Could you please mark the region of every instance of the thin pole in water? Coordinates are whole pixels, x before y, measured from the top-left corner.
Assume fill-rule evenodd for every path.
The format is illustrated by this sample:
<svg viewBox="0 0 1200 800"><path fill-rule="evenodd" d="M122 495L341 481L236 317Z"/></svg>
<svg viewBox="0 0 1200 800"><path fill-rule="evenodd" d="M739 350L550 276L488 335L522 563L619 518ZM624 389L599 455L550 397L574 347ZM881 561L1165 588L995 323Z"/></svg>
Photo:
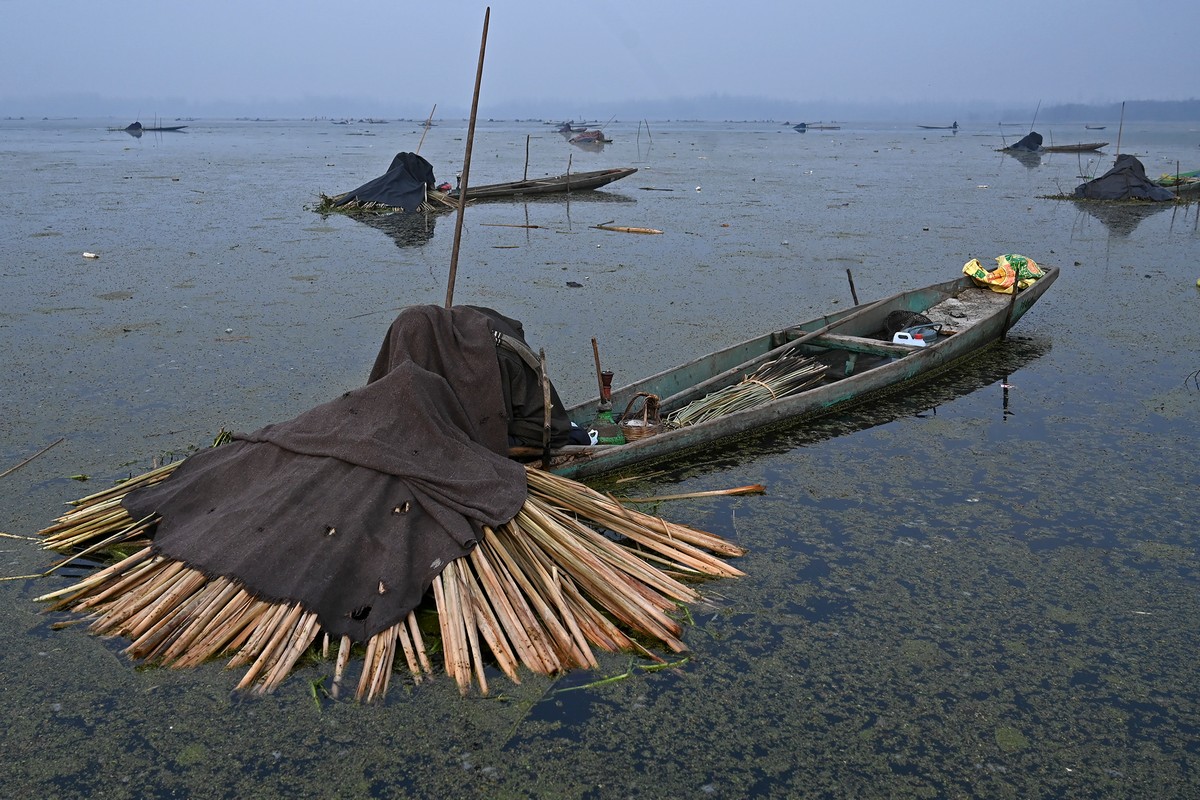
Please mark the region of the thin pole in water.
<svg viewBox="0 0 1200 800"><path fill-rule="evenodd" d="M1123 123L1125 107L1125 103L1123 100L1121 107L1121 111L1117 142L1116 151L1116 156L1119 157L1120 151L1121 136L1123 131Z"/></svg>
<svg viewBox="0 0 1200 800"><path fill-rule="evenodd" d="M473 96L459 193L459 205L452 250L445 306L448 309L452 307L454 290L464 215L468 197L468 183L471 155L483 69L490 12L490 6L485 9L485 14L479 54L476 78Z"/></svg>
<svg viewBox="0 0 1200 800"><path fill-rule="evenodd" d="M436 110L436 102L424 126L424 129L415 152L417 154L419 154L422 145L425 137L429 129L432 125L432 120L434 113Z"/></svg>

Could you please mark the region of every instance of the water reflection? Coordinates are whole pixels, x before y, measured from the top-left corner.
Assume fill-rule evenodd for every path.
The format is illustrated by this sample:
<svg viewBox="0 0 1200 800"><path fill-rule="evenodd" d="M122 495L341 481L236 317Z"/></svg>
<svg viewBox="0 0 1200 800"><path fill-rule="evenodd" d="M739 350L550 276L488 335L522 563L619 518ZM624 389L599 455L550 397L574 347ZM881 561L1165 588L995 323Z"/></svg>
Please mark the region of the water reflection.
<svg viewBox="0 0 1200 800"><path fill-rule="evenodd" d="M1035 151L1028 151L1008 149L1003 149L1002 152L1018 161L1028 169L1033 169L1041 165L1042 153Z"/></svg>
<svg viewBox="0 0 1200 800"><path fill-rule="evenodd" d="M357 220L388 235L399 248L418 247L427 244L433 237L438 214L421 212L397 213L381 215L362 214L352 215Z"/></svg>
<svg viewBox="0 0 1200 800"><path fill-rule="evenodd" d="M1083 212L1100 221L1107 227L1111 234L1121 237L1127 237L1133 233L1142 221L1170 208L1178 208L1173 202L1148 202L1140 203L1118 202L1107 203L1103 202L1081 202L1077 204Z"/></svg>
<svg viewBox="0 0 1200 800"><path fill-rule="evenodd" d="M734 443L706 451L703 461L692 462L677 474L681 476L732 468L747 460L770 454L778 454L889 423L905 417L936 418L938 408L989 387L1000 384L1000 398L980 398L976 404L980 420L1004 423L1019 412L1010 393L1009 377L1050 352L1052 344L1048 338L1011 337L979 354L963 365L911 387L899 390L885 397L845 410L818 417L791 421L772 430L741 439Z"/></svg>

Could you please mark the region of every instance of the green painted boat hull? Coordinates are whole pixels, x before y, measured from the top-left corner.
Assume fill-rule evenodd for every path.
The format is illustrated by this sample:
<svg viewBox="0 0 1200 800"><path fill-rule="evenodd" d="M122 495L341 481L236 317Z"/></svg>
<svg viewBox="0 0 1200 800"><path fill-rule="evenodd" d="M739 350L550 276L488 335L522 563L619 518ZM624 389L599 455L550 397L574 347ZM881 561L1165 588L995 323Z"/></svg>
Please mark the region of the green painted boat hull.
<svg viewBox="0 0 1200 800"><path fill-rule="evenodd" d="M556 453L549 470L576 479L626 469L639 463L661 461L757 430L830 412L881 394L891 393L943 371L1001 339L1058 278L1059 269L1051 267L1042 278L1014 297L979 288L967 277L901 293L874 303L850 308L791 327L760 335L612 391L612 409L620 413L640 391L661 397L663 417L712 391L734 384L760 364L796 344L806 353L848 362L855 370L811 388L746 410L694 425L668 430L623 444L568 448ZM952 335L940 336L931 346L901 349L880 337L888 313L897 310L923 312L952 297L967 298L983 304L986 310ZM599 400L598 396L567 410L573 421L586 428L594 423Z"/></svg>

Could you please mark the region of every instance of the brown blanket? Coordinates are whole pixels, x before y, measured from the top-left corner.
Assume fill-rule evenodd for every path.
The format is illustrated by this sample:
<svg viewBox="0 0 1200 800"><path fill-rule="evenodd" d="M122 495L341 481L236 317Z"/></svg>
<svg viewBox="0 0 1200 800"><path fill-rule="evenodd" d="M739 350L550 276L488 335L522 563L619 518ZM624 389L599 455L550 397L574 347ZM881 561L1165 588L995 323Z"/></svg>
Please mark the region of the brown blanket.
<svg viewBox="0 0 1200 800"><path fill-rule="evenodd" d="M210 574L234 578L255 595L269 601L297 601L316 612L325 631L362 641L402 619L418 602L446 563L467 553L476 544L483 525L496 526L511 519L526 500L524 468L508 459L505 412L495 345L486 317L474 309L421 306L405 309L390 328L368 384L287 421L235 436L235 442L191 455L165 483L132 492L123 503L133 518L161 514L154 542L159 553Z"/></svg>

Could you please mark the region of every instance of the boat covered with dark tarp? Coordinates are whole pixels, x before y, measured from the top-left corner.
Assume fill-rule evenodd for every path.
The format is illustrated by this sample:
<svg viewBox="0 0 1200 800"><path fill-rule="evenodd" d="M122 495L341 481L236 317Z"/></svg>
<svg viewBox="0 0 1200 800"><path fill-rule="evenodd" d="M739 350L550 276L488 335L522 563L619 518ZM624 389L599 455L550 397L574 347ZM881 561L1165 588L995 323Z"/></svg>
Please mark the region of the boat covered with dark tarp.
<svg viewBox="0 0 1200 800"><path fill-rule="evenodd" d="M1074 189L1074 196L1081 199L1114 201L1119 200L1143 200L1157 202L1175 200L1175 194L1165 187L1156 184L1148 178L1143 164L1134 156L1127 154L1117 156L1114 166L1107 172L1099 177L1079 185Z"/></svg>
<svg viewBox="0 0 1200 800"><path fill-rule="evenodd" d="M356 203L362 206L376 205L407 212L416 211L426 200L428 191L437 188L432 165L420 155L409 152L399 152L393 159L386 172L356 188L333 198L333 207L340 208Z"/></svg>

